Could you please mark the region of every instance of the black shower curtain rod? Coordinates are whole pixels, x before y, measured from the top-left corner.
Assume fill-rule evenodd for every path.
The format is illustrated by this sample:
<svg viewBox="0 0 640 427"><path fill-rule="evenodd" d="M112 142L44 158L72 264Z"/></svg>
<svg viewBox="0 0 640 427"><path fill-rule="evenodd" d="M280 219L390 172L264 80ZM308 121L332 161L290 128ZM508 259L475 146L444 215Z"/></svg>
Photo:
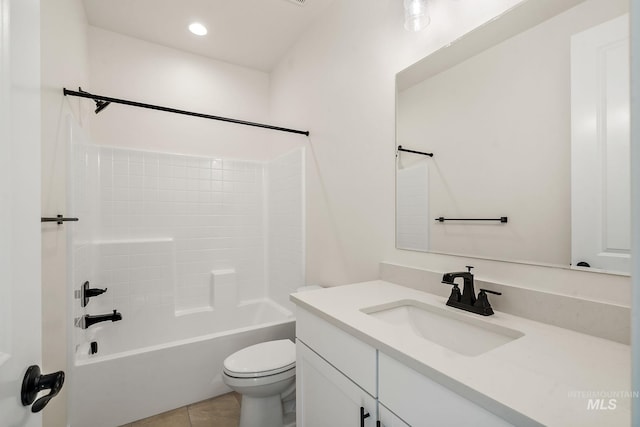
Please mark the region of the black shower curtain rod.
<svg viewBox="0 0 640 427"><path fill-rule="evenodd" d="M96 104L96 108L95 113L97 114L109 105L109 103L115 103L138 107L191 116L221 121L274 130L305 135L309 137L309 131L304 131L252 122L224 117L193 112L166 107L115 98L92 94L81 89L74 91L63 88L63 92L65 96L75 96L94 100Z"/></svg>

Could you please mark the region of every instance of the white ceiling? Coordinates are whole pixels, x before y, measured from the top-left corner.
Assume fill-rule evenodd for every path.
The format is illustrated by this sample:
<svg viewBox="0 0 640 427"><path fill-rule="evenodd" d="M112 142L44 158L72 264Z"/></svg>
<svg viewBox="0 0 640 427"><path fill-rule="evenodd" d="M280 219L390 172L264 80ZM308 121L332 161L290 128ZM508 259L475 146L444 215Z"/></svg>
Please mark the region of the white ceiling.
<svg viewBox="0 0 640 427"><path fill-rule="evenodd" d="M87 17L90 25L155 43L259 70L270 71L287 50L305 30L334 0L305 0L302 6L295 4L290 0L84 0ZM208 29L208 34L203 37L194 36L186 29L192 21L202 22Z"/></svg>

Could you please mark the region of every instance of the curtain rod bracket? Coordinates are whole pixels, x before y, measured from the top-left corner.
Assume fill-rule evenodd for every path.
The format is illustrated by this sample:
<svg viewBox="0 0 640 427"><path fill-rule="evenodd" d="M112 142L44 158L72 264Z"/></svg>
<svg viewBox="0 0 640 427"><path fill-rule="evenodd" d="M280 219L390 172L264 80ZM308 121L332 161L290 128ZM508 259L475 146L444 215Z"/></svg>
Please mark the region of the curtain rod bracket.
<svg viewBox="0 0 640 427"><path fill-rule="evenodd" d="M96 100L95 101L96 105L95 114L97 114L99 113L109 105L110 105L111 102Z"/></svg>
<svg viewBox="0 0 640 427"><path fill-rule="evenodd" d="M94 101L96 105L95 114L99 113L108 106L111 102L99 100L94 98L93 101ZM91 97L92 95L88 92L84 91L81 87L78 87L78 92L88 96L85 97ZM73 95L72 91L68 91L65 87L63 90L64 96L71 95Z"/></svg>

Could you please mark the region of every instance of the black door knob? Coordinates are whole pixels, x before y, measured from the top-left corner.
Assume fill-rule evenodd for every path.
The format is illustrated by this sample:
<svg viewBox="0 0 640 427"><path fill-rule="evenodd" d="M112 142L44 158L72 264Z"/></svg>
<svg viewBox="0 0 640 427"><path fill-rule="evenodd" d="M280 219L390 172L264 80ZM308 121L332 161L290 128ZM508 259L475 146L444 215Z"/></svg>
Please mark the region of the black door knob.
<svg viewBox="0 0 640 427"><path fill-rule="evenodd" d="M63 371L59 371L51 374L42 375L39 366L32 364L27 370L23 379L21 391L21 399L23 406L28 406L32 404L31 411L36 413L42 410L52 398L56 396L62 388L64 383L65 375ZM50 393L36 400L38 392L50 389Z"/></svg>

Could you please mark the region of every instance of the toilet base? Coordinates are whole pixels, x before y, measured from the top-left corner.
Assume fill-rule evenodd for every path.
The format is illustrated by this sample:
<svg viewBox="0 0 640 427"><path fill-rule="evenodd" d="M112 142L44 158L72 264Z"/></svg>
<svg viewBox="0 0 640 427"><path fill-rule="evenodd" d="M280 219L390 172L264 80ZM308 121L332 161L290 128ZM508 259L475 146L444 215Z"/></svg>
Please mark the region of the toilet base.
<svg viewBox="0 0 640 427"><path fill-rule="evenodd" d="M282 401L279 394L271 397L253 397L245 395L242 396L240 420L239 427L284 427Z"/></svg>
<svg viewBox="0 0 640 427"><path fill-rule="evenodd" d="M284 416L283 427L296 427L296 416L295 412L291 413L285 413Z"/></svg>

